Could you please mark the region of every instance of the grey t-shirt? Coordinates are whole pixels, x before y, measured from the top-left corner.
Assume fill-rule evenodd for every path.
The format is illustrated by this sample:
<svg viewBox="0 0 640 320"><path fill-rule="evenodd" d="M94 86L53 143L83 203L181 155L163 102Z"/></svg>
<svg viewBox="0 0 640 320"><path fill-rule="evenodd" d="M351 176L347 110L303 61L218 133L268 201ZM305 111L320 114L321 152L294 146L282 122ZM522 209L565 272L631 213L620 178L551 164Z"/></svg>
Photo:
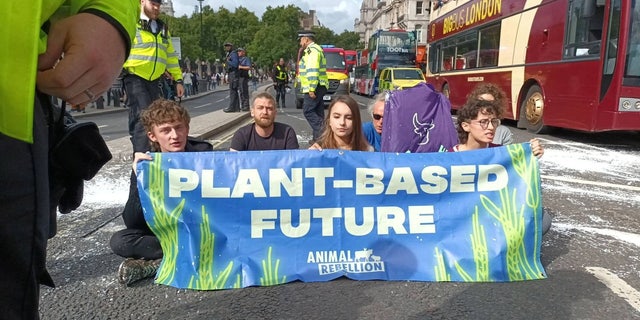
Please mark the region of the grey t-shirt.
<svg viewBox="0 0 640 320"><path fill-rule="evenodd" d="M292 127L286 124L274 122L274 130L269 137L260 137L254 128L255 123L250 124L237 130L232 139L230 148L238 151L257 150L276 150L299 149L299 146L296 134Z"/></svg>

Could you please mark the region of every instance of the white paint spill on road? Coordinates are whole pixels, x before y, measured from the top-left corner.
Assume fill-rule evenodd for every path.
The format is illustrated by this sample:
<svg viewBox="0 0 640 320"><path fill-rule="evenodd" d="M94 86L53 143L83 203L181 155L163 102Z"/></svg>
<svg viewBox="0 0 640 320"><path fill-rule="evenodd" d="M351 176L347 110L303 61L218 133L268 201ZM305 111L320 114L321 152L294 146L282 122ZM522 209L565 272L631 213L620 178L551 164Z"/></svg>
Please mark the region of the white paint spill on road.
<svg viewBox="0 0 640 320"><path fill-rule="evenodd" d="M553 222L552 229L556 231L569 230L576 230L591 234L597 234L611 237L618 240L640 247L640 235L638 234L621 231L607 228L597 228L577 225L565 223L557 223Z"/></svg>
<svg viewBox="0 0 640 320"><path fill-rule="evenodd" d="M586 267L586 270L592 274L601 282L605 285L614 293L623 299L633 307L636 311L640 312L640 293L617 276L608 270L604 268L596 267Z"/></svg>

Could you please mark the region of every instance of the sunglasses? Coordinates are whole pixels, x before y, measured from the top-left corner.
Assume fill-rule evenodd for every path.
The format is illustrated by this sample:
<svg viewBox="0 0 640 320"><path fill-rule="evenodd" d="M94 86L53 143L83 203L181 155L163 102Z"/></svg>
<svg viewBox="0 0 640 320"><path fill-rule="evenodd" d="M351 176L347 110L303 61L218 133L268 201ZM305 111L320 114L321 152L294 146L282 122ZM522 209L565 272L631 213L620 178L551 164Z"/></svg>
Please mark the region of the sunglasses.
<svg viewBox="0 0 640 320"><path fill-rule="evenodd" d="M487 129L490 122L492 124L493 128L497 128L501 123L501 120L497 118L493 118L493 119L471 120L471 122L475 122L479 123L482 129Z"/></svg>
<svg viewBox="0 0 640 320"><path fill-rule="evenodd" d="M373 119L377 120L381 120L383 117L383 116L378 114L374 114L372 115Z"/></svg>

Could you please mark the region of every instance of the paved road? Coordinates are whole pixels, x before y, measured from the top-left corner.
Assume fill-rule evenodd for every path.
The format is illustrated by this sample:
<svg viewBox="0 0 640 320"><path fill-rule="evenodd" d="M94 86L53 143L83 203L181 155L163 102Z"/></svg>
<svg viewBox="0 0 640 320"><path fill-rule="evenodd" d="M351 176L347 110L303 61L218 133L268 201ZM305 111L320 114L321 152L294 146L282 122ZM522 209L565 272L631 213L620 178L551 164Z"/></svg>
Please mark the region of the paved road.
<svg viewBox="0 0 640 320"><path fill-rule="evenodd" d="M156 285L149 279L126 289L116 282L116 269L122 259L113 255L108 247L108 239L113 232L123 227L119 215L128 193L129 161L118 158L108 164L96 178L87 184L84 204L77 212L59 217L59 235L50 242L48 266L58 287L54 289L42 288L42 319L640 319L639 273L636 269L640 255L640 220L636 212L640 204L640 172L636 169L640 159L637 133L585 134L565 130L540 137L547 148L541 164L544 205L554 216L554 225L543 241L542 262L549 276L546 280L511 283L440 283L365 281L361 282L344 279L323 283L291 283L278 286L201 292ZM303 147L311 134L300 110L294 109L292 99L289 107L279 112L278 120L294 126ZM229 130L219 132L210 139L222 150L228 149ZM512 127L516 141L527 141L532 135ZM121 147L123 143L121 138L109 142L110 147ZM363 108L371 100L356 96Z"/></svg>

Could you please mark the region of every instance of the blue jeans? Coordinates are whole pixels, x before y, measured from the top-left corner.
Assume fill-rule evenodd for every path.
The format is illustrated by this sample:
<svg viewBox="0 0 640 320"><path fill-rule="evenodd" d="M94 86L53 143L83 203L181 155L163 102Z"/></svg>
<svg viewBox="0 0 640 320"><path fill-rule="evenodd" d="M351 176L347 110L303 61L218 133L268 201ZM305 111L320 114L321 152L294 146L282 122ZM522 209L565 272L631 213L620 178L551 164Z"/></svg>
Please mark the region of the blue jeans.
<svg viewBox="0 0 640 320"><path fill-rule="evenodd" d="M317 87L315 93L315 99L311 98L308 93L304 93L303 106L303 113L308 122L312 129L313 133L313 140L317 141L320 136L322 132L324 119L324 106L323 97L327 91L327 87Z"/></svg>
<svg viewBox="0 0 640 320"><path fill-rule="evenodd" d="M144 110L148 108L151 103L161 97L161 92L158 79L151 81L146 80L134 75L128 75L123 79L128 98L127 100L129 111L129 130L134 152L145 152L150 150L150 143L140 119L140 113Z"/></svg>

